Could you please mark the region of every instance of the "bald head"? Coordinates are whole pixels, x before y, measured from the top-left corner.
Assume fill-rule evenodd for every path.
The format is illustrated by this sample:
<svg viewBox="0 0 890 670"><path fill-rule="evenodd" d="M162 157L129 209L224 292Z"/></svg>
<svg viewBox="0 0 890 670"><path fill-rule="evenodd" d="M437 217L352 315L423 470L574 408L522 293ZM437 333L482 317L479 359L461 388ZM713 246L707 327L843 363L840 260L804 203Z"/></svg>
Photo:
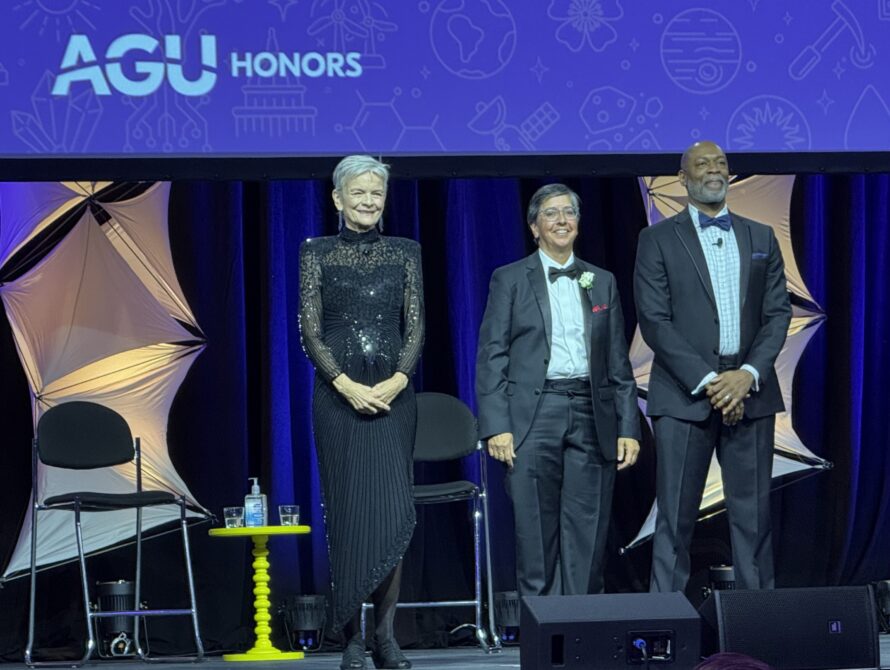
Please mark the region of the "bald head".
<svg viewBox="0 0 890 670"><path fill-rule="evenodd" d="M725 154L721 147L714 142L705 140L694 143L688 147L681 156L680 165L680 170L686 171L692 156L703 155L719 155L726 159Z"/></svg>

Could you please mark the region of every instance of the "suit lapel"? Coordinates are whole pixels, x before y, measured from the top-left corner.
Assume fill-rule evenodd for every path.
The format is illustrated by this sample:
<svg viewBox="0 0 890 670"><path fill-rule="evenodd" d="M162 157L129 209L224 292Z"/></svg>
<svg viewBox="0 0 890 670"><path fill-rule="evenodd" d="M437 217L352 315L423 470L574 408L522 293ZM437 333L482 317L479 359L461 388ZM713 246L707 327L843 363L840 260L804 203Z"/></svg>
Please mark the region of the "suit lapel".
<svg viewBox="0 0 890 670"><path fill-rule="evenodd" d="M713 307L716 309L716 300L713 292L713 288L706 261L688 209L685 209L677 215L675 231L681 243L685 248L691 259L695 270Z"/></svg>
<svg viewBox="0 0 890 670"><path fill-rule="evenodd" d="M740 313L744 307L747 294L752 252L752 245L750 228L741 218L734 214L730 213L733 224L733 230L736 239L739 255L739 264L740 270L739 283L740 297L739 295Z"/></svg>
<svg viewBox="0 0 890 670"><path fill-rule="evenodd" d="M581 295L581 301L584 321L586 353L589 361L591 360L592 340L592 307L594 303L591 294L595 288L586 289L582 288L579 283L578 289ZM576 265L584 272L593 272L592 268L585 262L576 258ZM594 288L596 285L596 276L594 282Z"/></svg>
<svg viewBox="0 0 890 670"><path fill-rule="evenodd" d="M537 251L529 257L526 264L527 276L530 283L538 305L543 320L547 346L549 352L551 347L552 321L548 290L541 261Z"/></svg>

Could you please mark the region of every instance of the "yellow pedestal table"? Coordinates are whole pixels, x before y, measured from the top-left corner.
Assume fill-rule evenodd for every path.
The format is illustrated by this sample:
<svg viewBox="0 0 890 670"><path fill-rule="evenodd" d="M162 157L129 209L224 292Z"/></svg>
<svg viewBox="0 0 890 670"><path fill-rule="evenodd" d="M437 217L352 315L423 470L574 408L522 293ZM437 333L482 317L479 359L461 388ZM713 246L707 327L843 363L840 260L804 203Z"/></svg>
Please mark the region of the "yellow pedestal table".
<svg viewBox="0 0 890 670"><path fill-rule="evenodd" d="M225 661L266 661L302 659L304 655L303 651L293 652L283 652L273 646L270 638L271 628L270 601L269 552L267 545L270 536L308 534L311 530L310 526L299 525L297 526L267 526L209 529L209 535L216 537L250 537L253 542L253 569L255 621L256 625L254 630L256 638L254 645L248 652L222 655Z"/></svg>

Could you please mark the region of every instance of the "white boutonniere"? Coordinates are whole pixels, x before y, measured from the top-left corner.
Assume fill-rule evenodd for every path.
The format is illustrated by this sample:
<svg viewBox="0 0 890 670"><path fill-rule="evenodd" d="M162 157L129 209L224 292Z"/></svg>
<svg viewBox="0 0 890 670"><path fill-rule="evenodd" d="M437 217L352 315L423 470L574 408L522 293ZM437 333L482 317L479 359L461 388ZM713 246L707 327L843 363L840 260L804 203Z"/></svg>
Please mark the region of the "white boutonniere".
<svg viewBox="0 0 890 670"><path fill-rule="evenodd" d="M585 271L580 276L578 279L579 286L584 289L588 289L592 288L595 279L595 275L593 272Z"/></svg>

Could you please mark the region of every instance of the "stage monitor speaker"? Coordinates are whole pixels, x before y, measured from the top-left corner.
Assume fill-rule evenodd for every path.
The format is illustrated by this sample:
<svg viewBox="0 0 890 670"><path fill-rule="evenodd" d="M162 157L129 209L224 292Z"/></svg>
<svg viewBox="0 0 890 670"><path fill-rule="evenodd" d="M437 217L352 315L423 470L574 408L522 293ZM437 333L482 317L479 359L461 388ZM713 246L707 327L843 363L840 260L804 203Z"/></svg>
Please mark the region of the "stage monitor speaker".
<svg viewBox="0 0 890 670"><path fill-rule="evenodd" d="M792 588L769 590L715 591L699 608L703 621L703 645L705 653L720 651L744 653L767 663L776 669L812 670L836 668L878 668L879 650L876 602L871 586Z"/></svg>
<svg viewBox="0 0 890 670"><path fill-rule="evenodd" d="M681 593L629 593L622 594L528 597L522 599L520 619L520 670L548 670L555 667L561 670L625 670L635 665L642 666L648 658L649 668L662 664L675 669L691 668L699 662L701 624L699 615Z"/></svg>

